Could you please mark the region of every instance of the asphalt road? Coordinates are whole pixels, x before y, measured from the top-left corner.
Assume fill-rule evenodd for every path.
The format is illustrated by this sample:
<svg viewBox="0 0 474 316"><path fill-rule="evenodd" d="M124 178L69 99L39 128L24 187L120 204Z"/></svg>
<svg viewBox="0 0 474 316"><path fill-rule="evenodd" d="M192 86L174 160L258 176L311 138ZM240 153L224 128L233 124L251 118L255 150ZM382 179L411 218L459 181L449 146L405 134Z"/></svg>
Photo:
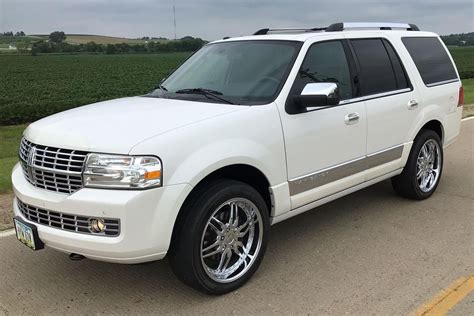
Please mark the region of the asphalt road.
<svg viewBox="0 0 474 316"><path fill-rule="evenodd" d="M388 180L313 210L272 227L268 250L262 265L250 282L238 291L219 297L205 296L186 287L175 279L166 261L130 266L88 261L72 262L63 254L47 249L35 253L17 242L14 236L0 237L0 314L113 313L221 313L348 314L357 315L380 314L410 314L458 278L468 277L474 273L474 179L473 145L474 120L463 121L461 138L446 150L444 173L437 191L430 199L420 202L403 199L394 194ZM474 314L474 291L451 310L452 315Z"/></svg>

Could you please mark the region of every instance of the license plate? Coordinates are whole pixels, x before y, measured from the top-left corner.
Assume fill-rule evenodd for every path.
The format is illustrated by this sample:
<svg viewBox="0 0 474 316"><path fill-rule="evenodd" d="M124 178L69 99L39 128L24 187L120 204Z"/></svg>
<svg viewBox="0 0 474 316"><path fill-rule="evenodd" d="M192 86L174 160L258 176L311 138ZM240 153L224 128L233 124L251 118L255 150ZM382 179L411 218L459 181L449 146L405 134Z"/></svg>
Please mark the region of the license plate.
<svg viewBox="0 0 474 316"><path fill-rule="evenodd" d="M40 239L39 239L37 231L36 226L27 223L23 221L17 217L15 217L14 220L15 227L17 239L22 243L28 247L34 250L38 250L43 248L44 246Z"/></svg>

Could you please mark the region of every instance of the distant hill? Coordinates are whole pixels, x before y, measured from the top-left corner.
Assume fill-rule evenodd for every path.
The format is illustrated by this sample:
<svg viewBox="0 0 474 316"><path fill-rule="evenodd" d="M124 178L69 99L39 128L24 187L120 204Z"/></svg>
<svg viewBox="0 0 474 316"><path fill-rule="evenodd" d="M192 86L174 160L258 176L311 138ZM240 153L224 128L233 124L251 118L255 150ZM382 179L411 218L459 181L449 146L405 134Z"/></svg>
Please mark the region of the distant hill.
<svg viewBox="0 0 474 316"><path fill-rule="evenodd" d="M118 37L100 35L82 34L66 34L66 42L73 44L85 44L89 42L94 42L98 44L117 44L121 43L134 44L144 44L146 40L140 39L134 39ZM41 34L39 35L29 35L46 40L49 35ZM161 39L157 40L153 39L152 41L159 42L165 42L168 40Z"/></svg>
<svg viewBox="0 0 474 316"><path fill-rule="evenodd" d="M461 46L473 46L474 44L474 32L472 32L468 33L454 34L441 36L442 39L446 45Z"/></svg>

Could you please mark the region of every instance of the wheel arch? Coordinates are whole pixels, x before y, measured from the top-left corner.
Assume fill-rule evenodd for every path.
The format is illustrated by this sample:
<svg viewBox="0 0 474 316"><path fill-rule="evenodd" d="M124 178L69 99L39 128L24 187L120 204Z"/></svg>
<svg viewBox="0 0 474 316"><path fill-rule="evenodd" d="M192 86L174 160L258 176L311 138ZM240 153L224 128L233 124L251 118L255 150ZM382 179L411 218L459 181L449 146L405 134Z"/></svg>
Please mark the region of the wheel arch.
<svg viewBox="0 0 474 316"><path fill-rule="evenodd" d="M254 166L242 163L238 163L229 165L216 169L204 177L195 185L182 204L175 220L172 232L170 250L172 250L172 246L177 235L181 224L187 214L186 209L187 204L192 199L193 195L198 193L204 186L213 181L220 179L229 179L243 182L249 185L258 191L264 200L267 206L269 214L267 215L271 216L272 204L272 199L270 191L270 182L263 172Z"/></svg>
<svg viewBox="0 0 474 316"><path fill-rule="evenodd" d="M440 138L442 145L444 142L444 135L445 133L444 128L442 122L436 119L432 119L424 124L418 131L416 136L415 137L419 135L420 134L422 130L426 130L426 129L434 131Z"/></svg>

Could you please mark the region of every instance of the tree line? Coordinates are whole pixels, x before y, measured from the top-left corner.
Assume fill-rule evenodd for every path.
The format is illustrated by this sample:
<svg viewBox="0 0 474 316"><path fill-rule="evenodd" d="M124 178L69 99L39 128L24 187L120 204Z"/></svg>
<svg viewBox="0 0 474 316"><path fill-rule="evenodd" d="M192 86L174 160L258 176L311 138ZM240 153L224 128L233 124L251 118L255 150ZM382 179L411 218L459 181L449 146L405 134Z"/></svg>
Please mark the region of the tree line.
<svg viewBox="0 0 474 316"><path fill-rule="evenodd" d="M474 31L469 33L454 34L442 36L441 37L443 41L446 45L461 46L473 46L474 44Z"/></svg>
<svg viewBox="0 0 474 316"><path fill-rule="evenodd" d="M202 47L206 42L199 38L186 37L178 40L165 42L152 42L141 44L130 44L126 43L110 44L99 44L91 41L85 44L70 44L66 42L40 41L32 44L31 49L31 54L36 55L39 53L99 53L112 54L135 53L149 53L172 52L176 52L195 51Z"/></svg>
<svg viewBox="0 0 474 316"><path fill-rule="evenodd" d="M13 37L26 36L26 35L23 31L19 31L15 33L12 31L7 31L9 32L4 32L0 34L0 36L9 37Z"/></svg>

